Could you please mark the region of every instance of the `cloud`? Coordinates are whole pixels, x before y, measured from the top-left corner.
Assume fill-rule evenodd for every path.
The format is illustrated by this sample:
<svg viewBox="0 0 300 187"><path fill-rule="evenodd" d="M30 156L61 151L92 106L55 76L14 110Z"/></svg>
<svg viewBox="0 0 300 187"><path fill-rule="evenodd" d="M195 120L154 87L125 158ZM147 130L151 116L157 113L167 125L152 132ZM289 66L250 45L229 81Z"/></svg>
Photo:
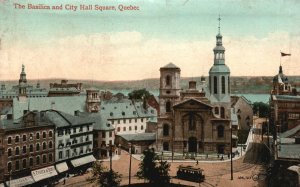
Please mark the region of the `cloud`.
<svg viewBox="0 0 300 187"><path fill-rule="evenodd" d="M176 40L170 41L154 38L147 38L140 33L135 31L128 31L126 32L102 33L97 33L89 35L81 35L63 38L47 42L47 44L36 47L29 47L25 44L21 43L15 46L3 47L0 51L0 79L4 80L11 79L18 79L22 63L26 64L26 71L29 79L37 79L59 77L73 79L121 80L130 80L159 77L159 68L172 61L182 69L181 73L182 77L208 75L209 70L213 63L213 52L212 50L215 45L215 40L214 36L203 41ZM280 60L280 50L293 53L291 57L285 57L282 61L285 73L288 75L300 74L294 70L300 58L300 39L299 35L292 35L288 33L280 32L269 33L267 37L260 39L251 36L245 37L235 37L223 36L223 44L226 49L226 64L231 68L231 75L242 76L256 75L257 76L271 76L277 73Z"/></svg>

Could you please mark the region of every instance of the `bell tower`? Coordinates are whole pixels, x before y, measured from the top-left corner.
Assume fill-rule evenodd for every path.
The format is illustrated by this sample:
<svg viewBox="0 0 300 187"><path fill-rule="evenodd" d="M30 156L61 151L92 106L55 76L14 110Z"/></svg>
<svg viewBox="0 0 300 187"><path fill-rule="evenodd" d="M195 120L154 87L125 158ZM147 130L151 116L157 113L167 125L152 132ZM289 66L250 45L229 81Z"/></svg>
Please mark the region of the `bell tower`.
<svg viewBox="0 0 300 187"><path fill-rule="evenodd" d="M216 36L216 45L214 49L213 48L214 56L214 63L209 72L209 81L210 99L211 103L216 106L215 110L215 114L220 116L221 118L225 118L230 116L228 111L230 107L230 71L229 67L225 64L225 48L223 47L222 40L222 36L220 30L220 24L221 20L220 15L218 19L219 22L218 33Z"/></svg>

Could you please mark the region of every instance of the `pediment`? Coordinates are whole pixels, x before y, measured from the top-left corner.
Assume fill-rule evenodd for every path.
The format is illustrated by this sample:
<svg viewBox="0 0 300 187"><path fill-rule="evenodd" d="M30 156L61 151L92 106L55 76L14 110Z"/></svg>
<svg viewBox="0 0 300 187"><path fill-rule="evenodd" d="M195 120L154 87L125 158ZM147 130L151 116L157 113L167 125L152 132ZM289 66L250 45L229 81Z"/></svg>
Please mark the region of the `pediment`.
<svg viewBox="0 0 300 187"><path fill-rule="evenodd" d="M173 106L175 110L176 109L203 109L210 110L214 107L210 105L201 101L194 99L189 99L184 101L183 101Z"/></svg>

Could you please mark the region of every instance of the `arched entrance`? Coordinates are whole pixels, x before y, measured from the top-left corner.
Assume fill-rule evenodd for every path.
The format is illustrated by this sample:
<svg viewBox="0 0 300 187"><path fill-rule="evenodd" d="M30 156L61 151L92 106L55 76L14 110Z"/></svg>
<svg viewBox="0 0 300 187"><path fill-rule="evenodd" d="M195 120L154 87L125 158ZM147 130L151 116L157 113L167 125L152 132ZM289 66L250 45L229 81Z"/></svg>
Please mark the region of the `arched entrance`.
<svg viewBox="0 0 300 187"><path fill-rule="evenodd" d="M197 139L194 137L190 137L188 141L188 152L197 152Z"/></svg>

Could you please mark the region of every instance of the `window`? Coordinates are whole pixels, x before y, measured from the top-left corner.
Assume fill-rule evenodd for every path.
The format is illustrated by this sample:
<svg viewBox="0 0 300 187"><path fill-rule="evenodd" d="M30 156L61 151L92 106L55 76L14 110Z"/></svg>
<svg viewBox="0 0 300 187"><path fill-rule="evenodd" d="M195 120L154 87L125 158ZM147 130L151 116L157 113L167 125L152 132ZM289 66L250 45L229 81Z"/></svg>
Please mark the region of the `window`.
<svg viewBox="0 0 300 187"><path fill-rule="evenodd" d="M43 150L47 149L46 144L46 142L43 142Z"/></svg>
<svg viewBox="0 0 300 187"><path fill-rule="evenodd" d="M83 127L80 127L79 133L80 132L84 131L83 130Z"/></svg>
<svg viewBox="0 0 300 187"><path fill-rule="evenodd" d="M43 163L44 165L47 161L47 159L46 155L43 155Z"/></svg>
<svg viewBox="0 0 300 187"><path fill-rule="evenodd" d="M171 78L168 74L166 77L166 86L170 86L171 84Z"/></svg>
<svg viewBox="0 0 300 187"><path fill-rule="evenodd" d="M18 160L16 161L15 162L15 170L19 170L20 168L20 167L19 163L20 165L19 160Z"/></svg>
<svg viewBox="0 0 300 187"><path fill-rule="evenodd" d="M169 136L169 125L168 124L164 124L163 127L163 136Z"/></svg>
<svg viewBox="0 0 300 187"><path fill-rule="evenodd" d="M221 118L225 118L225 111L224 107L221 107Z"/></svg>
<svg viewBox="0 0 300 187"><path fill-rule="evenodd" d="M25 146L23 146L23 154L26 154L26 151L27 147Z"/></svg>
<svg viewBox="0 0 300 187"><path fill-rule="evenodd" d="M217 115L219 115L219 108L217 107L214 108L214 113Z"/></svg>
<svg viewBox="0 0 300 187"><path fill-rule="evenodd" d="M223 75L221 80L222 82L222 94L225 94L225 77Z"/></svg>
<svg viewBox="0 0 300 187"><path fill-rule="evenodd" d="M49 137L51 138L53 136L53 132L51 131L49 131Z"/></svg>
<svg viewBox="0 0 300 187"><path fill-rule="evenodd" d="M49 145L49 149L51 149L53 145L52 146L52 141L50 141L48 147Z"/></svg>
<svg viewBox="0 0 300 187"><path fill-rule="evenodd" d="M70 150L66 150L66 157L69 158L70 154ZM50 158L49 156L49 160L50 162Z"/></svg>
<svg viewBox="0 0 300 187"><path fill-rule="evenodd" d="M36 133L36 139L40 139L40 134L38 133Z"/></svg>
<svg viewBox="0 0 300 187"><path fill-rule="evenodd" d="M117 123L120 124L120 120L118 120Z"/></svg>
<svg viewBox="0 0 300 187"><path fill-rule="evenodd" d="M102 138L105 138L106 137L106 133L104 132L102 132Z"/></svg>
<svg viewBox="0 0 300 187"><path fill-rule="evenodd" d="M27 164L27 160L25 159L23 159L22 164L22 168L25 169L26 169L27 165L26 167Z"/></svg>
<svg viewBox="0 0 300 187"><path fill-rule="evenodd" d="M73 128L73 133L76 133L76 128Z"/></svg>
<svg viewBox="0 0 300 187"><path fill-rule="evenodd" d="M214 76L214 82L213 80L214 86L214 94L217 94L218 93L218 89L217 86L218 86L217 82L217 78L218 77Z"/></svg>
<svg viewBox="0 0 300 187"><path fill-rule="evenodd" d="M19 147L16 147L15 154L15 155L19 155Z"/></svg>
<svg viewBox="0 0 300 187"><path fill-rule="evenodd" d="M112 137L112 131L109 132L109 137Z"/></svg>
<svg viewBox="0 0 300 187"><path fill-rule="evenodd" d="M126 127L123 127L123 131L126 131Z"/></svg>
<svg viewBox="0 0 300 187"><path fill-rule="evenodd" d="M163 145L163 150L165 151L169 151L169 143L168 142L164 142Z"/></svg>
<svg viewBox="0 0 300 187"><path fill-rule="evenodd" d="M7 169L9 173L12 169L12 163L10 162L7 163Z"/></svg>
<svg viewBox="0 0 300 187"><path fill-rule="evenodd" d="M15 138L15 142L18 143L19 141L19 136L16 136Z"/></svg>
<svg viewBox="0 0 300 187"><path fill-rule="evenodd" d="M145 121L143 120L145 119L141 118L141 122Z"/></svg>
<svg viewBox="0 0 300 187"><path fill-rule="evenodd" d="M133 130L132 129L131 125L130 127L129 125L129 131Z"/></svg>
<svg viewBox="0 0 300 187"><path fill-rule="evenodd" d="M36 165L39 165L40 163L40 156L37 156L36 159Z"/></svg>
<svg viewBox="0 0 300 187"><path fill-rule="evenodd" d="M33 152L33 145L31 143L30 148L30 152Z"/></svg>
<svg viewBox="0 0 300 187"><path fill-rule="evenodd" d="M123 116L125 116L125 112L123 110L122 115Z"/></svg>
<svg viewBox="0 0 300 187"><path fill-rule="evenodd" d="M48 154L50 155L48 156L49 162L52 162L53 161L53 157L52 154Z"/></svg>
<svg viewBox="0 0 300 187"><path fill-rule="evenodd" d="M192 113L190 113L189 116L189 130L196 130L196 126L195 115Z"/></svg>
<svg viewBox="0 0 300 187"><path fill-rule="evenodd" d="M8 157L11 156L12 156L12 152L11 148L8 148Z"/></svg>
<svg viewBox="0 0 300 187"><path fill-rule="evenodd" d="M221 125L220 124L217 128L218 138L223 138L224 136L224 127Z"/></svg>
<svg viewBox="0 0 300 187"><path fill-rule="evenodd" d="M32 141L33 139L33 134L31 132L30 135L29 140Z"/></svg>
<svg viewBox="0 0 300 187"><path fill-rule="evenodd" d="M110 112L110 116L113 116L113 112Z"/></svg>
<svg viewBox="0 0 300 187"><path fill-rule="evenodd" d="M10 137L8 137L8 144L11 144L12 142L12 138Z"/></svg>
<svg viewBox="0 0 300 187"><path fill-rule="evenodd" d="M117 132L120 132L120 127L117 127Z"/></svg>
<svg viewBox="0 0 300 187"><path fill-rule="evenodd" d="M87 131L90 131L90 126L87 126Z"/></svg>
<svg viewBox="0 0 300 187"><path fill-rule="evenodd" d="M172 102L168 101L166 103L166 112L171 112L171 103Z"/></svg>
<svg viewBox="0 0 300 187"><path fill-rule="evenodd" d="M38 142L36 145L36 151L39 151L40 149L40 144Z"/></svg>
<svg viewBox="0 0 300 187"><path fill-rule="evenodd" d="M129 119L129 123L133 122L131 121L133 120Z"/></svg>
<svg viewBox="0 0 300 187"><path fill-rule="evenodd" d="M137 119L135 119L135 123L137 123Z"/></svg>
<svg viewBox="0 0 300 187"><path fill-rule="evenodd" d="M59 159L62 159L63 155L63 152L61 151L59 151Z"/></svg>
<svg viewBox="0 0 300 187"><path fill-rule="evenodd" d="M23 135L23 142L25 142L27 138L27 136L25 135Z"/></svg>
<svg viewBox="0 0 300 187"><path fill-rule="evenodd" d="M33 158L31 156L29 159L29 166L32 167L33 165Z"/></svg>
<svg viewBox="0 0 300 187"><path fill-rule="evenodd" d="M135 130L137 130L137 126L135 126Z"/></svg>

